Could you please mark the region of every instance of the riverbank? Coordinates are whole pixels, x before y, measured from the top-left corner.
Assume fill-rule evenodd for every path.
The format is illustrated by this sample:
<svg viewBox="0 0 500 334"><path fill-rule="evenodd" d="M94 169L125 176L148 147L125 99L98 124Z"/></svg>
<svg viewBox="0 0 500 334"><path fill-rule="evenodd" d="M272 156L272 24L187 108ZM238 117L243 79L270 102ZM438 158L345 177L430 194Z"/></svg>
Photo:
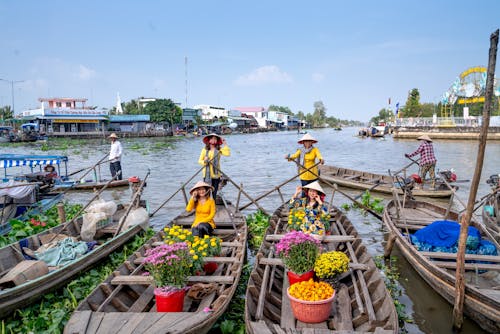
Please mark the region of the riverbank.
<svg viewBox="0 0 500 334"><path fill-rule="evenodd" d="M479 139L481 127L468 127L464 126L446 127L422 126L417 126L415 127L395 127L393 131L393 138L410 139L415 139L422 135L427 135L433 139L467 140L475 140ZM489 127L487 138L489 140L500 140L500 127Z"/></svg>

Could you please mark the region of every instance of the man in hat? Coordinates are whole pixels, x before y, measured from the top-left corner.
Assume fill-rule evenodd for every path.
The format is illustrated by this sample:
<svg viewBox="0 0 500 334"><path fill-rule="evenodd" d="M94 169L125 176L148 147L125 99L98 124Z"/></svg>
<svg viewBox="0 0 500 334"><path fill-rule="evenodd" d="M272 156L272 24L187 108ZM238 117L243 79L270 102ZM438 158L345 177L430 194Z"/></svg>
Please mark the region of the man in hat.
<svg viewBox="0 0 500 334"><path fill-rule="evenodd" d="M420 169L420 176L422 181L422 185L424 184L426 175L428 172L431 179L431 186L430 190L435 190L435 167L437 160L435 156L431 138L427 135L423 135L417 138L417 140L421 141L420 145L417 150L410 154L405 154L405 157L410 158L416 155L420 154L420 163L419 161Z"/></svg>
<svg viewBox="0 0 500 334"><path fill-rule="evenodd" d="M122 154L122 147L121 142L117 140L118 136L113 132L109 137L111 141L110 153L109 155L110 169L111 175L114 179L116 175L116 180L122 180L121 158Z"/></svg>
<svg viewBox="0 0 500 334"><path fill-rule="evenodd" d="M323 158L318 148L312 146L319 141L315 140L308 132L298 141L298 144L302 144L304 147L303 149L299 148L295 153L291 155L289 154L284 157L289 161L296 161L298 165L298 172L300 175L301 185L304 186L319 179L319 171L317 166L313 166L316 164L316 160L318 160L320 164L324 164ZM308 169L310 169L303 173L301 173Z"/></svg>

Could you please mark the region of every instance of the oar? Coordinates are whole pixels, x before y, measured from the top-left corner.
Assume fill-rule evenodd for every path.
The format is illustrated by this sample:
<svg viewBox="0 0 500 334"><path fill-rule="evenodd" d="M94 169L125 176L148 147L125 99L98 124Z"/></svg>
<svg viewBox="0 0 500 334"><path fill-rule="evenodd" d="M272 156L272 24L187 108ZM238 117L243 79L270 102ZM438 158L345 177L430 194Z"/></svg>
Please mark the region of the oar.
<svg viewBox="0 0 500 334"><path fill-rule="evenodd" d="M351 200L353 202L357 204L357 205L373 215L380 220L382 220L382 217L377 213L360 202L353 198L353 197L342 191L337 187L336 190L344 196ZM326 180L312 171L308 171L310 172L317 177L323 182L331 187L336 187L333 185L337 183L333 183L333 184L327 180ZM296 161L294 162L300 167L304 169L307 169L298 162Z"/></svg>
<svg viewBox="0 0 500 334"><path fill-rule="evenodd" d="M356 200L363 196L363 195L366 191L370 191L374 189L380 185L385 183L381 183L380 180L377 180L375 185L374 185L368 189L365 190L360 194L354 197L355 200L356 198Z"/></svg>
<svg viewBox="0 0 500 334"><path fill-rule="evenodd" d="M186 181L169 197L155 210L148 216L152 217L155 214L167 203L181 190L195 177L206 167L204 166L199 169Z"/></svg>
<svg viewBox="0 0 500 334"><path fill-rule="evenodd" d="M127 209L126 213L122 216L120 220L119 225L114 235L115 238L120 232L123 226L125 221L129 214L137 198L142 192L142 190L145 184L146 184L146 180L150 174L150 170L148 168L148 171L141 183L139 187L134 194Z"/></svg>
<svg viewBox="0 0 500 334"><path fill-rule="evenodd" d="M105 156L101 159L95 164L93 166L82 168L67 175L68 176L72 176L81 172L85 170L89 169L89 171L93 170L96 167L101 164L108 162L109 161L102 161L107 157L107 153L106 156ZM87 172L84 176L88 174Z"/></svg>
<svg viewBox="0 0 500 334"><path fill-rule="evenodd" d="M420 158L416 160L409 158L407 159L410 159L412 162L399 170L395 172L392 172L393 175L396 175L407 169L412 166L412 165L416 163L417 165ZM390 170L389 169L389 174L391 174Z"/></svg>

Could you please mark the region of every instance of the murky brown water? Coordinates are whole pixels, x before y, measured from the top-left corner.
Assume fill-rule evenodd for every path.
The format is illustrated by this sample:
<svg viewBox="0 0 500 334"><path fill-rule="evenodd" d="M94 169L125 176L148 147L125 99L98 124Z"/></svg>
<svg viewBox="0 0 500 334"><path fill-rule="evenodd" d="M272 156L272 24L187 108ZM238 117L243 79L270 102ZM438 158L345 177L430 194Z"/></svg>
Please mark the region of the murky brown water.
<svg viewBox="0 0 500 334"><path fill-rule="evenodd" d="M158 207L200 168L197 162L202 147L201 138L180 138L122 139L125 153L122 163L124 176L144 176L149 168L151 172L144 197L149 202L152 212ZM253 198L272 189L295 175L296 171L295 165L283 159L285 154L294 152L298 146L297 141L301 136L294 132L277 132L228 136L227 140L232 152L231 157L222 159L222 169L236 184L242 184L245 191ZM358 129L348 128L340 132L331 129L317 130L309 132L319 141L318 146L327 163L350 168L380 173L399 169L409 162L403 155L417 149L417 140L369 139L362 139L354 136ZM400 300L406 305L407 313L414 318L416 324L406 325L409 333L451 333L451 320L452 308L423 281L402 257L399 261L400 281L404 293ZM455 168L459 179L472 179L478 147L477 141L443 141L434 142L439 169ZM92 140L85 145L62 151L41 152L37 143L19 147L0 146L0 153L65 154L70 157L69 172L74 171L93 164L109 150L109 143L101 140ZM383 254L384 231L383 224L375 218L351 211L349 215L373 256ZM500 142L488 142L478 198L490 192L485 180L492 174L500 173ZM179 193L152 218L152 223L157 229L184 209L183 193ZM275 192L259 203L270 213L278 206L279 195ZM106 192L105 198L117 198L131 196L128 189ZM470 183L460 183L459 197L466 203L469 194ZM237 197L235 187L228 186L222 191L227 198L236 203ZM73 193L68 198L83 203L91 197L91 193ZM466 320L463 333L481 333L480 327ZM284 186L282 192L287 199L292 194L298 182L294 181ZM350 202L340 194L335 196L334 204L339 205ZM108 167L103 165L104 176L109 177ZM201 177L197 177L187 185L188 189ZM242 194L240 203L245 204L249 201ZM244 212L248 214L255 211L255 207L251 207ZM354 196L360 194L355 190L347 192ZM461 205L456 201L455 208L462 209Z"/></svg>

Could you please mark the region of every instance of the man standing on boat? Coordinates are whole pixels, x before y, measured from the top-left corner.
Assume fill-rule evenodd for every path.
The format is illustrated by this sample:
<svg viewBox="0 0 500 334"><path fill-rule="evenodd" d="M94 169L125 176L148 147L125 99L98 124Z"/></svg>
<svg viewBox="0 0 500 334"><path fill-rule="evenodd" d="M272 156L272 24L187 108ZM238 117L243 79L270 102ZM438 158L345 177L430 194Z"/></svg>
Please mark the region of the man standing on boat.
<svg viewBox="0 0 500 334"><path fill-rule="evenodd" d="M110 169L111 175L114 179L116 175L116 180L122 180L121 158L122 154L122 147L121 142L117 140L118 136L113 132L109 137L111 140L111 145L109 157L110 165Z"/></svg>
<svg viewBox="0 0 500 334"><path fill-rule="evenodd" d="M419 161L420 169L420 176L422 180L422 187L424 183L426 175L428 172L431 179L431 186L430 190L435 190L435 167L437 160L435 156L431 138L427 135L422 135L416 139L422 142L416 151L410 154L405 154L405 157L410 158L420 153L420 163Z"/></svg>

